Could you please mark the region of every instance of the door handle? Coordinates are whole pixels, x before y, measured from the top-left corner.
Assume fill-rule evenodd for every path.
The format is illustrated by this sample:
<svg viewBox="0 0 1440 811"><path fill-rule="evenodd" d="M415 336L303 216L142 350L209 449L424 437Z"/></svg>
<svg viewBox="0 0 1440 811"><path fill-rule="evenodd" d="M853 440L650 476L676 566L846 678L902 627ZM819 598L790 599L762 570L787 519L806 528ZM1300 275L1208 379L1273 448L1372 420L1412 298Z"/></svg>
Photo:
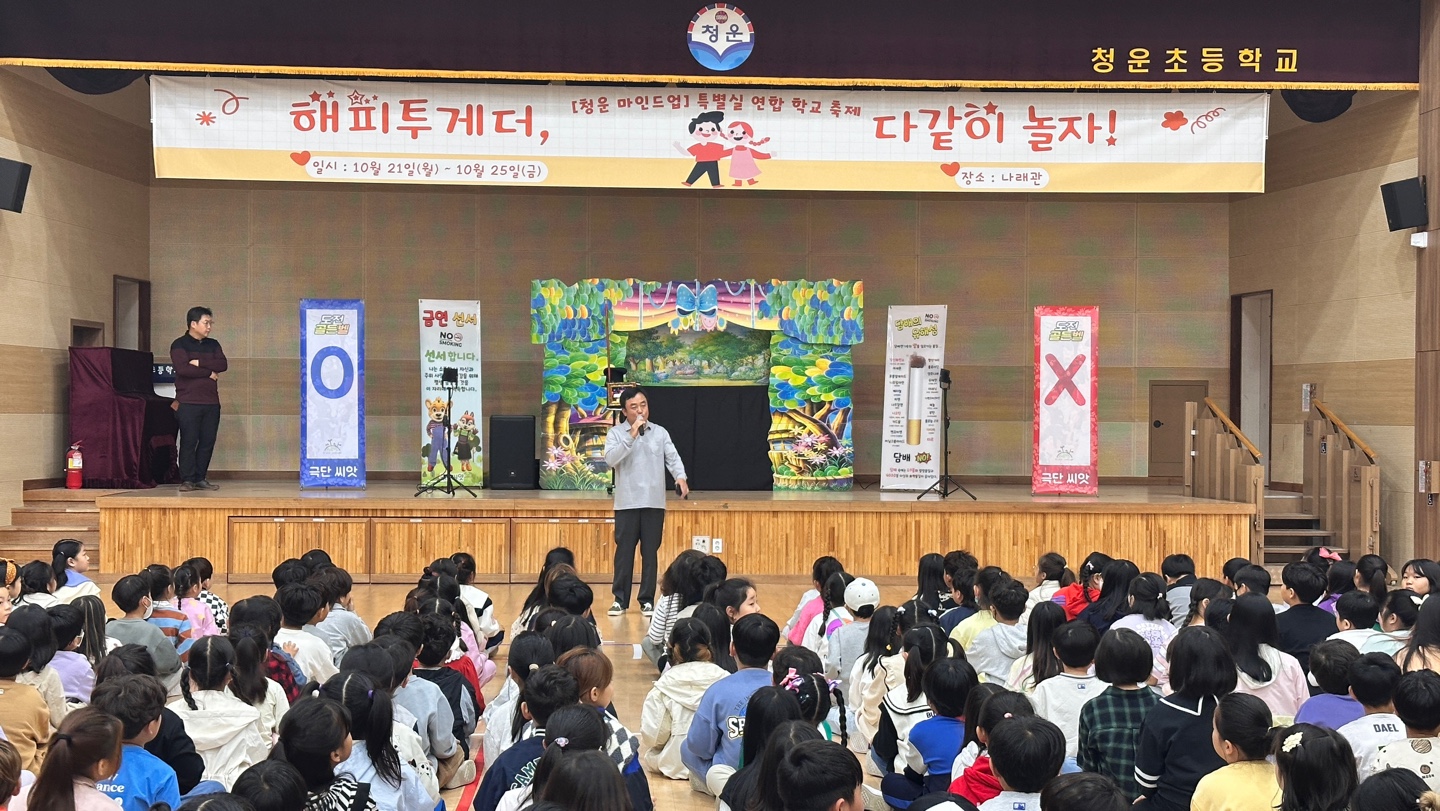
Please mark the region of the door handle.
<svg viewBox="0 0 1440 811"><path fill-rule="evenodd" d="M1159 420L1155 420L1152 424L1153 427L1157 429L1163 427L1164 423Z"/></svg>

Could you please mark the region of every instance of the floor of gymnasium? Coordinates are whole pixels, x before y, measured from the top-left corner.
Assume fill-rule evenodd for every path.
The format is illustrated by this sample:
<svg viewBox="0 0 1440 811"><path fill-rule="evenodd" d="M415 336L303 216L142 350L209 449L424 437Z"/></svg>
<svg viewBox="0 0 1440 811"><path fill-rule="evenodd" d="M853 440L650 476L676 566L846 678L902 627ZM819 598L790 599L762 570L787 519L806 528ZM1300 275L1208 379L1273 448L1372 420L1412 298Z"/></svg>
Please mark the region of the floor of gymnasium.
<svg viewBox="0 0 1440 811"><path fill-rule="evenodd" d="M595 602L598 626L605 641L603 649L614 663L616 688L614 703L621 721L638 736L642 704L657 675L653 665L638 651L649 621L641 616L635 604L624 616L611 618L604 614L612 599L606 587L592 584L596 589ZM354 608L371 628L385 615L400 609L410 585L357 585L354 592ZM670 780L651 773L650 785L655 807L664 811L711 811L715 800L691 791L687 782ZM769 582L759 586L759 598L762 611L782 625L789 618L802 592L811 586L796 577L793 582L781 584ZM531 587L527 585L481 585L496 603L496 619L508 630ZM215 592L230 602L259 593L271 593L267 587L251 584L215 585ZM896 605L909 598L914 591L907 586L881 586L882 601ZM508 645L502 645L496 657L499 673L483 690L487 700L499 692ZM462 790L452 790L443 794L449 810L457 809ZM866 780L878 785L874 778Z"/></svg>

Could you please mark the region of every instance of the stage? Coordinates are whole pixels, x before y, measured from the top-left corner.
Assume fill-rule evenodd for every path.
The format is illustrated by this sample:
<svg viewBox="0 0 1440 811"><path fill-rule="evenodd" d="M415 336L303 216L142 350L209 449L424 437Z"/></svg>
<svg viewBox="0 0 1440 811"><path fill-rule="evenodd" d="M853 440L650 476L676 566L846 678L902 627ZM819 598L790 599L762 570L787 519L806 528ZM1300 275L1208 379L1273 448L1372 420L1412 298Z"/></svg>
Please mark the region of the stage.
<svg viewBox="0 0 1440 811"><path fill-rule="evenodd" d="M478 497L434 495L413 498L414 485L382 482L360 491L301 491L294 481L225 481L219 491L179 493L174 486L115 493L99 497L101 558L107 573L131 573L154 561L173 565L200 554L214 562L218 577L237 583L266 581L278 562L321 546L359 582L410 582L429 561L463 549L477 557L477 581L531 583L548 548L563 545L574 550L581 574L597 582L608 582L613 552L610 498L603 492L478 490ZM686 501L671 496L660 558L662 568L698 534L724 541L719 553L734 575L766 577L804 575L817 555L834 553L852 573L873 577L913 577L920 554L964 548L1022 578L1031 576L1038 554L1058 550L1076 566L1093 549L1134 560L1144 570L1157 570L1164 555L1183 551L1193 556L1200 571L1216 571L1232 556L1248 557L1252 505L1180 496L1178 487L1104 486L1094 498L1033 497L1025 486L971 485L978 502L959 492L947 499L868 490L839 493L753 492L696 492Z"/></svg>

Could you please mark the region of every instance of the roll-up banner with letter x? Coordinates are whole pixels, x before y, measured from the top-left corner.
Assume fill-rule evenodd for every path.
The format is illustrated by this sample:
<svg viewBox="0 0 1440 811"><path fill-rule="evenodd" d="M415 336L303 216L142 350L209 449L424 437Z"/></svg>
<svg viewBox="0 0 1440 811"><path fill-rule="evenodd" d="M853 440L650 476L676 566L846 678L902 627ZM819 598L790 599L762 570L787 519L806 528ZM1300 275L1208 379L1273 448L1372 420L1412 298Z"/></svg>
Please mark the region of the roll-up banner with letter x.
<svg viewBox="0 0 1440 811"><path fill-rule="evenodd" d="M1035 401L1032 470L1032 493L1040 494L1095 495L1098 491L1098 366L1097 351L1098 307L1042 307L1035 307Z"/></svg>
<svg viewBox="0 0 1440 811"><path fill-rule="evenodd" d="M305 299L300 302L301 348L301 487L364 487L366 483L364 407L364 302L359 300L327 300Z"/></svg>

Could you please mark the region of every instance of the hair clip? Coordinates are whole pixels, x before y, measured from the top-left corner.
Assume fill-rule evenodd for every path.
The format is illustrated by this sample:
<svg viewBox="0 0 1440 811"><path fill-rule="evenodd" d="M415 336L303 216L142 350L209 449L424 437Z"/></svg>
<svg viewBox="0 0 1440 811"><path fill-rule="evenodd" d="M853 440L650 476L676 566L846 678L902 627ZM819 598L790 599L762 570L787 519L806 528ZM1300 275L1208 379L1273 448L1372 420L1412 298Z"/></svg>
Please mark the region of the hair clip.
<svg viewBox="0 0 1440 811"><path fill-rule="evenodd" d="M1317 553L1320 558L1336 562L1341 561L1341 556L1337 553L1325 547L1321 547Z"/></svg>
<svg viewBox="0 0 1440 811"><path fill-rule="evenodd" d="M1300 746L1304 735L1300 732L1295 732L1286 738L1282 745L1282 752L1288 753Z"/></svg>
<svg viewBox="0 0 1440 811"><path fill-rule="evenodd" d="M896 616L904 616L906 612L905 606L902 605L896 609Z"/></svg>
<svg viewBox="0 0 1440 811"><path fill-rule="evenodd" d="M528 668L529 672L533 672L537 671L540 667L540 665L536 663L531 663Z"/></svg>
<svg viewBox="0 0 1440 811"><path fill-rule="evenodd" d="M374 695L374 690L372 689L367 691L367 698L373 699Z"/></svg>
<svg viewBox="0 0 1440 811"><path fill-rule="evenodd" d="M780 686L784 689L791 692L798 693L803 677L793 668L789 668L786 676L781 679Z"/></svg>
<svg viewBox="0 0 1440 811"><path fill-rule="evenodd" d="M55 735L55 739L58 741L73 742L73 738L70 734L66 733L57 732Z"/></svg>
<svg viewBox="0 0 1440 811"><path fill-rule="evenodd" d="M563 750L569 743L568 738L564 737L557 737L552 743L552 745L557 746Z"/></svg>

